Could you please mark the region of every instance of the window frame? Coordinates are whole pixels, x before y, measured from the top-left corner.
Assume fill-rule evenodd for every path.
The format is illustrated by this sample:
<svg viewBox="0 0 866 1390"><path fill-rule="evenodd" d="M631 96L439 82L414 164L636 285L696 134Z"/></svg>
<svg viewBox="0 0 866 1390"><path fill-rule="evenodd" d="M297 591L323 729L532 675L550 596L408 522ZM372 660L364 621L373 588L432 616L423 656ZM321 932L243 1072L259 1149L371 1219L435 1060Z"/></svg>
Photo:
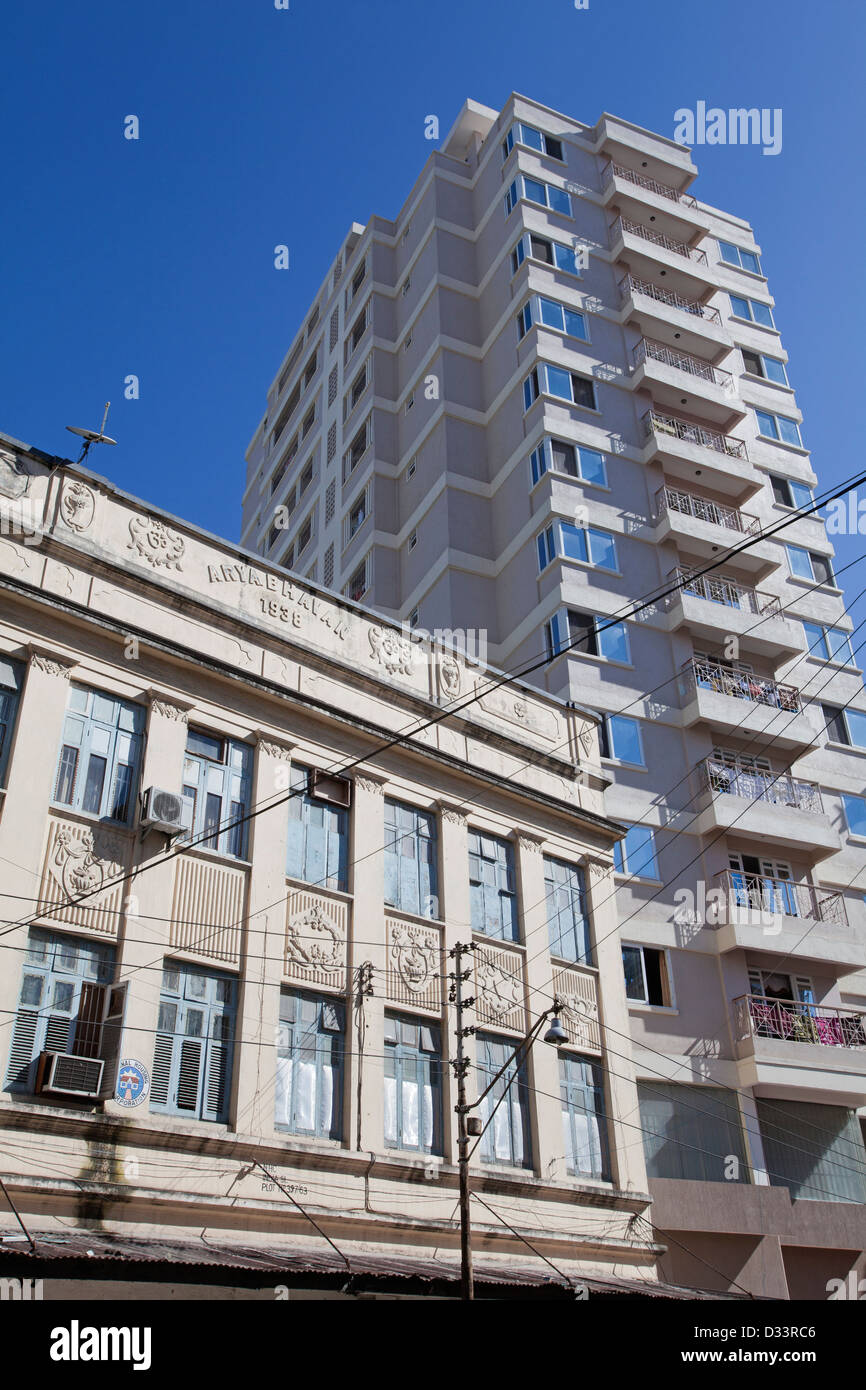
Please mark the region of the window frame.
<svg viewBox="0 0 866 1390"><path fill-rule="evenodd" d="M573 217L573 206L571 196L565 188L561 188L544 180L537 179L519 169L506 190L504 201L506 217L510 216L520 201L525 201L535 206L542 207L549 213L562 216ZM533 186L544 190L544 201L532 196L527 190L527 183ZM551 192L568 206L558 208L551 200Z"/></svg>
<svg viewBox="0 0 866 1390"><path fill-rule="evenodd" d="M556 517L536 538L536 546L539 565L539 575L543 573L555 559L600 570L611 575L620 573L615 533L593 526L577 526ZM566 528L577 536L584 536L584 557L566 553L564 534ZM593 557L593 539L597 546L612 550L614 565L603 564Z"/></svg>
<svg viewBox="0 0 866 1390"><path fill-rule="evenodd" d="M556 611L545 625L548 649L553 660L564 652L596 660L611 661L623 666L633 666L628 628L624 620L607 627L608 620L604 615L588 614L563 606ZM593 637L594 649L578 650L571 630L572 626L570 618L572 614L577 618L590 619L590 624L583 629ZM622 630L616 635L623 641L626 653L625 658L610 655L603 651L601 644L610 635L613 641L616 628ZM559 631L564 622L566 637Z"/></svg>
<svg viewBox="0 0 866 1390"><path fill-rule="evenodd" d="M764 278L759 257L757 253L717 238L720 262L724 265L739 269L744 272ZM754 260L757 270L742 264L743 254ZM724 255L724 248L728 248L737 253L737 260L731 261Z"/></svg>
<svg viewBox="0 0 866 1390"><path fill-rule="evenodd" d="M801 619L804 630L807 652L812 658L840 666L858 668L851 642L851 633L843 629L829 627L823 624ZM844 647L847 655L844 661L838 660L838 650L831 653L832 649L831 644L828 640L828 634L836 634L843 639ZM809 640L810 634L810 629L820 633L820 639L826 649L827 655L817 651L816 646Z"/></svg>
<svg viewBox="0 0 866 1390"><path fill-rule="evenodd" d="M385 1014L384 1045L384 1092L383 1139L386 1147L397 1151L442 1155L444 1151L443 1099L445 1067L441 1042L441 1027L438 1020L417 1017L386 1009ZM405 1091L412 1088L416 1091L415 1107L417 1143L410 1142L406 1133ZM425 1092L429 1092L429 1143L425 1143L426 1099ZM417 1043L405 1042L404 1034L410 1027L416 1029ZM425 1032L430 1035L431 1047L425 1047L422 1040ZM389 1135L389 1104L393 1117L393 1131ZM393 1099L389 1095L389 1081L393 1081Z"/></svg>
<svg viewBox="0 0 866 1390"><path fill-rule="evenodd" d="M514 120L503 138L501 146L503 163L507 160L516 144L537 154L541 154L562 164L566 163L564 152L565 147L563 137L550 136L545 132L522 121ZM524 131L529 131L539 136L539 144L535 145L524 138ZM558 155L550 151L547 146L549 140L559 146L561 153Z"/></svg>
<svg viewBox="0 0 866 1390"><path fill-rule="evenodd" d="M341 998L295 987L284 987L280 990L274 1102L274 1127L276 1131L310 1139L341 1141L343 1137L344 1092L347 1054L345 1001ZM313 1097L314 1121L312 1126L299 1123L297 1117L302 1101L299 1095L304 1078L303 1062L309 1068L311 1052L315 1076ZM316 1010L314 1043L310 1046L311 1021L303 1016L303 1004L313 1004ZM290 1119L277 1119L282 1100L284 1116L287 1102ZM332 1010L334 1026L330 1026L326 1010ZM294 1009L289 1008L288 1000L294 1000ZM330 1114L326 1103L330 1099Z"/></svg>
<svg viewBox="0 0 866 1390"><path fill-rule="evenodd" d="M305 785L302 793L297 783L293 783L293 795L289 798L285 867L286 877L296 881L348 894L351 833L350 807L336 805L325 797L317 796L313 790L312 767L292 763L292 773L304 778ZM316 877L309 876L316 871L317 860L321 863L323 872ZM321 811L321 825L316 825L314 815Z"/></svg>
<svg viewBox="0 0 866 1390"><path fill-rule="evenodd" d="M731 308L731 316L741 322L749 323L755 326L769 329L777 333L771 306L761 301L755 301L748 297L728 294ZM761 310L765 311L769 322L765 323L754 311L756 306ZM742 315L737 309L736 303L748 305L748 315Z"/></svg>
<svg viewBox="0 0 866 1390"><path fill-rule="evenodd" d="M658 848L655 841L655 827L643 825L639 822L620 821L626 826L629 833L633 830L640 830L644 833L652 853L651 861L642 860L640 870L629 868L629 859L637 853L643 853L645 845L640 846L640 850L628 849L628 834L615 843L613 851L614 857L614 874L648 882L661 882L658 859ZM643 871L649 862L654 872L650 874Z"/></svg>
<svg viewBox="0 0 866 1390"><path fill-rule="evenodd" d="M670 948L631 941L622 941L624 978L626 979L626 999L628 1007L636 1006L645 1008L670 1010L675 1008L673 978L670 962ZM643 993L641 997L629 994L627 978L625 972L625 951L633 951L639 953ZM662 1003L651 1003L645 956L646 951L653 951L659 958L659 980L661 989Z"/></svg>
<svg viewBox="0 0 866 1390"><path fill-rule="evenodd" d="M489 939L517 943L521 940L520 908L518 894L517 867L513 841L470 826L468 832L468 847L471 931ZM488 930L488 926L493 924L498 915L498 929ZM485 845L494 846L496 853L485 852ZM492 912L494 900L498 903L498 914ZM508 910L506 914L504 900L508 901Z"/></svg>
<svg viewBox="0 0 866 1390"><path fill-rule="evenodd" d="M586 311L576 309L541 293L532 293L517 315L518 338L520 342L533 327L538 327L562 334L563 338L569 338L579 342L590 344L589 323ZM544 318L544 305L560 311L562 321L558 325ZM582 331L576 333L568 326L569 318L581 320Z"/></svg>
<svg viewBox="0 0 866 1390"><path fill-rule="evenodd" d="M791 417L757 407L752 407L760 439L798 449L804 449L799 422ZM773 422L775 433L765 434L762 422L762 417ZM785 438L780 423L786 427L792 427L792 432L796 435L796 439L790 438Z"/></svg>
<svg viewBox="0 0 866 1390"><path fill-rule="evenodd" d="M606 455L602 451L551 435L545 434L541 441L531 453L529 457L531 488L541 481L546 472L550 472L557 476L576 478L585 486L608 488ZM556 466L553 461L554 448L557 444L573 450L576 471L572 473L568 470ZM601 480L586 475L583 470L583 454L596 455L600 463Z"/></svg>
<svg viewBox="0 0 866 1390"><path fill-rule="evenodd" d="M753 378L786 388L791 389L784 360L779 359L755 349L739 345L743 360L745 374ZM746 355L757 358L761 368L759 372L753 372L746 361ZM781 372L781 380L773 376L766 368L766 362L774 364Z"/></svg>
<svg viewBox="0 0 866 1390"><path fill-rule="evenodd" d="M604 728L604 736L608 752L601 751L602 760L613 762L625 766L647 768L643 744L643 738L640 720L617 713L605 713L601 715L600 732ZM612 724L615 720L632 726L637 739L639 759L623 757L615 751L615 740L613 736Z"/></svg>
<svg viewBox="0 0 866 1390"><path fill-rule="evenodd" d="M182 799L184 806L184 840L198 841L193 848L239 862L248 862L249 836L249 822L240 819L248 815L251 802L254 751L252 745L198 726L189 726L184 754L182 785ZM220 760L189 749L190 738L198 736L222 744ZM220 804L215 833L204 839L213 808L209 806L210 799L219 795ZM191 765L197 768L195 785L188 777ZM212 781L221 783L218 792L212 788ZM210 775L213 769L220 769L219 775ZM236 764L233 760L236 754L241 754Z"/></svg>
<svg viewBox="0 0 866 1390"><path fill-rule="evenodd" d="M386 908L433 920L440 920L439 877L439 833L438 818L435 812L392 797L386 797L384 809L385 842L383 847L384 901ZM424 858L421 853L423 844L427 846ZM411 859L411 868L403 863Z"/></svg>
<svg viewBox="0 0 866 1390"><path fill-rule="evenodd" d="M7 776L16 730L25 678L24 664L8 658L4 654L0 654L0 789L5 789L7 784Z"/></svg>
<svg viewBox="0 0 866 1390"><path fill-rule="evenodd" d="M190 1119L226 1123L229 1113L234 1060L238 996L238 978L232 974L166 957L164 961L151 1075L150 1108L152 1112ZM189 1043L202 1043L195 1069L197 1074L195 1105L180 1105L179 1098L182 1087L186 1048ZM197 1033L189 1030L189 1019L196 1013L202 1014L202 1031ZM173 1027L168 1027L164 1008L174 1008ZM172 972L178 975L178 987L173 989L166 979ZM219 999L219 986L228 988L228 999ZM203 981L204 993L198 993L192 981ZM156 1099L165 1087L165 1100Z"/></svg>
<svg viewBox="0 0 866 1390"><path fill-rule="evenodd" d="M531 1129L530 1096L525 1055L517 1066L513 1055L516 1040L480 1030L476 1034L476 1058L477 1086L480 1093L490 1084L499 1069L504 1066L503 1075L494 1083L481 1105L485 1126L480 1145L481 1163L519 1169L530 1169L533 1165ZM504 1158L497 1154L495 1147L497 1138L502 1136L505 1121L510 1157ZM507 1088L507 1098L493 1110ZM485 1124L492 1117L492 1123Z"/></svg>
<svg viewBox="0 0 866 1390"><path fill-rule="evenodd" d="M818 552L813 552L806 547L785 543L786 556L791 577L803 580L821 587L829 587L836 588L835 577L832 562L832 557ZM793 553L807 557L809 574L802 574L795 567ZM829 577L821 577L816 573L815 564L816 560L826 565Z"/></svg>
<svg viewBox="0 0 866 1390"><path fill-rule="evenodd" d="M551 271L559 271L579 279L583 279L583 269L577 262L575 245L569 246L551 237L528 231L523 233L510 252L512 276L516 275L524 261L539 265L547 266ZM550 259L539 257L533 249L533 241L541 243L550 248L551 254Z"/></svg>
<svg viewBox="0 0 866 1390"><path fill-rule="evenodd" d="M69 690L52 790L51 804L100 821L128 827L135 822L141 769L146 712L143 706L90 686L73 683ZM104 762L98 808L87 807L86 803L92 791L90 777L93 757ZM128 769L129 775L124 804L125 815L119 816L109 813L117 805L118 775L121 767ZM117 708L112 722L93 715L99 700ZM71 779L70 796L61 800L61 777ZM84 708L74 708L73 699L82 694L86 696ZM76 726L80 726L78 742L69 742ZM120 721L125 716L131 727L121 728ZM64 756L69 750L75 754L74 762ZM128 755L127 761L121 760L124 753Z"/></svg>
<svg viewBox="0 0 866 1390"><path fill-rule="evenodd" d="M575 964L593 967L592 925L583 866L548 855L543 855L543 864L545 887L545 901L549 952L552 957ZM561 918L566 912L566 926L563 932ZM558 898L568 899L559 904ZM563 945L568 949L557 949Z"/></svg>
<svg viewBox="0 0 866 1390"><path fill-rule="evenodd" d="M576 1178L604 1181L611 1181L610 1148L605 1101L603 1071L600 1061L560 1049L558 1054L559 1066L560 1098L565 1145L566 1171ZM585 1144L581 1145L576 1123L577 1116L582 1113L587 1118ZM590 1166L578 1166L577 1154L589 1150ZM579 1067L583 1076L575 1075Z"/></svg>

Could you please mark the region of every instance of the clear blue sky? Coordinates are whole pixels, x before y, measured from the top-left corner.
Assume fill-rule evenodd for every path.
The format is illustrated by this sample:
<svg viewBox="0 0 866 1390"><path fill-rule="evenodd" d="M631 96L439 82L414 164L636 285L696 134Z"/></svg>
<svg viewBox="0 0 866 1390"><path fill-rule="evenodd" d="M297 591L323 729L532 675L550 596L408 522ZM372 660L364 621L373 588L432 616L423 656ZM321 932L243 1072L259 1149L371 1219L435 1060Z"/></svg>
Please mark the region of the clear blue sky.
<svg viewBox="0 0 866 1390"><path fill-rule="evenodd" d="M0 239L5 313L0 376L0 429L54 453L76 454L65 424L98 425L106 398L113 402L108 428L120 447L93 452L90 465L123 487L230 539L238 536L245 447L264 406L264 392L350 221L395 214L429 152L423 118L436 113L444 136L467 95L497 108L516 89L592 124L604 109L671 136L677 107L782 107L784 148L773 158L753 147L698 148L698 197L749 218L756 230L818 475L828 484L863 469L862 428L849 403L863 399L864 289L864 12L857 0L726 0L590 0L589 10L576 12L572 0L437 0L436 4L294 0L286 13L265 0L159 0L140 5L94 0L84 5L7 5L0 32L4 194ZM837 541L842 563L864 548L863 536ZM132 372L141 379L140 400L123 400L123 379ZM273 247L290 246L291 270L274 270ZM123 139L123 119L140 117L140 140ZM843 578L851 595L866 582L859 566Z"/></svg>

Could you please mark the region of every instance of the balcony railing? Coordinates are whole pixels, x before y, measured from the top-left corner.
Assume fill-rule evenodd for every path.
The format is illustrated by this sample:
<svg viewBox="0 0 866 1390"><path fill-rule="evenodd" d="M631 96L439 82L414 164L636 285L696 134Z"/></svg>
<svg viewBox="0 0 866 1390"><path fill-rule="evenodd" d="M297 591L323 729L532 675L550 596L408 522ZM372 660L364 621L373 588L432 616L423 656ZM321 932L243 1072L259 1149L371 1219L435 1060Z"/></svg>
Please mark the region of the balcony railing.
<svg viewBox="0 0 866 1390"><path fill-rule="evenodd" d="M751 672L711 661L692 659L683 666L681 675L686 694L692 694L698 689L706 690L793 713L800 712L802 707L799 690L792 686L778 684L774 681L760 677Z"/></svg>
<svg viewBox="0 0 866 1390"><path fill-rule="evenodd" d="M646 438L653 435L674 437L687 443L696 444L726 455L747 461L748 457L744 441L729 437L717 431L673 417L662 415L655 411L649 411L644 417L644 431Z"/></svg>
<svg viewBox="0 0 866 1390"><path fill-rule="evenodd" d="M620 216L612 224L611 231L631 234L678 255L691 260L696 263L707 265L707 255L702 249L689 247L686 243L679 241L664 234Z"/></svg>
<svg viewBox="0 0 866 1390"><path fill-rule="evenodd" d="M823 813L823 805L818 784L796 780L788 774L733 766L710 757L698 765L699 777L703 787L715 794L733 795L748 800L787 806L815 814Z"/></svg>
<svg viewBox="0 0 866 1390"><path fill-rule="evenodd" d="M625 302L630 295L639 294L652 298L670 307L678 309L695 316L699 316L711 322L721 325L721 318L718 310L711 306L702 304L698 301L685 298L668 289L664 289L640 278L628 274L619 281L621 303Z"/></svg>
<svg viewBox="0 0 866 1390"><path fill-rule="evenodd" d="M743 995L734 1000L737 1040L741 1042L751 1037L778 1039L798 1043L808 1043L836 1047L859 1048L866 1046L866 1030L864 1013L816 1005L801 1001L775 999L757 995Z"/></svg>
<svg viewBox="0 0 866 1390"><path fill-rule="evenodd" d="M611 160L603 167L603 181L606 185L616 176L657 195L692 208L697 208L697 200L691 195L679 192L671 186L659 182Z"/></svg>
<svg viewBox="0 0 866 1390"><path fill-rule="evenodd" d="M671 511L691 516L696 519L744 534L752 534L760 531L760 523L757 517L724 504L717 503L699 495L666 486L656 492L656 512L659 519Z"/></svg>
<svg viewBox="0 0 866 1390"><path fill-rule="evenodd" d="M839 890L824 890L809 884L797 883L767 875L748 874L734 870L725 870L715 876L729 906L729 920L748 920L750 914L759 914L763 917L781 915L844 927L848 926L844 895Z"/></svg>
<svg viewBox="0 0 866 1390"><path fill-rule="evenodd" d="M778 596L753 589L728 576L721 574L694 575L687 569L677 568L669 572L668 579L680 581L680 593L756 615L767 615L781 611L781 604Z"/></svg>
<svg viewBox="0 0 866 1390"><path fill-rule="evenodd" d="M634 370L645 361L648 357L720 387L730 394L734 393L734 379L731 374L687 353L681 352L655 340L642 338L632 351L632 365Z"/></svg>

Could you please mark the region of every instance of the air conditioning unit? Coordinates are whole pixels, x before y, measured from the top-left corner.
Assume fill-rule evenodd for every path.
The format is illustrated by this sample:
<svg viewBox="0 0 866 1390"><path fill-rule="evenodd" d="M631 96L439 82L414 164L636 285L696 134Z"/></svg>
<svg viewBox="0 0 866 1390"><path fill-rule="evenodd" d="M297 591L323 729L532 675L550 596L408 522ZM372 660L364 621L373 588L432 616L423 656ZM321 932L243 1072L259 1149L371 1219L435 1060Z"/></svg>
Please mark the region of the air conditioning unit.
<svg viewBox="0 0 866 1390"><path fill-rule="evenodd" d="M157 829L169 834L175 834L187 828L183 822L184 803L181 795L157 788L151 786L144 794L143 803L142 826Z"/></svg>
<svg viewBox="0 0 866 1390"><path fill-rule="evenodd" d="M56 1094L95 1099L99 1096L104 1065L104 1060L97 1058L91 1058L70 1054L42 1052L39 1057L35 1087L36 1093Z"/></svg>
<svg viewBox="0 0 866 1390"><path fill-rule="evenodd" d="M311 768L308 777L308 794L317 798L342 807L349 807L351 803L351 797L352 785L349 779L332 775Z"/></svg>

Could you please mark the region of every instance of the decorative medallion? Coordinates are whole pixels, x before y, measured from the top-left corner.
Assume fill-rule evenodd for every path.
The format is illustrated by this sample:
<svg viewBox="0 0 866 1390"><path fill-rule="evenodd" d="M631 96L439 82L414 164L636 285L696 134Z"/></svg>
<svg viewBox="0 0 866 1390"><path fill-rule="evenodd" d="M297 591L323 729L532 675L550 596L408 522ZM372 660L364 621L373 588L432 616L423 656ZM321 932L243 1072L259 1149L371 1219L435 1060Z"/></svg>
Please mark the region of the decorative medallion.
<svg viewBox="0 0 866 1390"><path fill-rule="evenodd" d="M134 517L129 523L130 542L127 548L136 551L155 568L173 568L180 571L182 567L180 562L185 550L185 541L180 535L169 529L160 519L153 517Z"/></svg>
<svg viewBox="0 0 866 1390"><path fill-rule="evenodd" d="M339 971L343 966L344 936L339 925L325 915L317 904L288 922L286 943L287 961L298 968L331 972Z"/></svg>
<svg viewBox="0 0 866 1390"><path fill-rule="evenodd" d="M439 671L443 697L454 699L459 695L461 682L461 673L459 663L452 657L443 657L440 662Z"/></svg>
<svg viewBox="0 0 866 1390"><path fill-rule="evenodd" d="M595 738L595 725L589 722L581 725L580 729L578 733L578 738L583 756L588 758L592 755Z"/></svg>
<svg viewBox="0 0 866 1390"><path fill-rule="evenodd" d="M60 502L60 511L62 519L68 528L78 533L85 531L93 520L95 509L95 495L85 484L77 480L69 480L64 487Z"/></svg>
<svg viewBox="0 0 866 1390"><path fill-rule="evenodd" d="M395 632L377 627L371 627L368 632L372 656L390 675L401 674L411 677L414 655L414 646L408 639L398 636Z"/></svg>
<svg viewBox="0 0 866 1390"><path fill-rule="evenodd" d="M118 841L110 837L100 837L100 846L96 847L93 830L84 826L77 834L70 826L61 826L57 833L54 852L51 863L51 873L67 895L72 897L97 892L104 886L106 879L120 871L123 855Z"/></svg>
<svg viewBox="0 0 866 1390"><path fill-rule="evenodd" d="M390 951L393 966L408 990L415 994L420 994L426 990L436 972L439 941L438 934L418 925L395 922L392 929Z"/></svg>

